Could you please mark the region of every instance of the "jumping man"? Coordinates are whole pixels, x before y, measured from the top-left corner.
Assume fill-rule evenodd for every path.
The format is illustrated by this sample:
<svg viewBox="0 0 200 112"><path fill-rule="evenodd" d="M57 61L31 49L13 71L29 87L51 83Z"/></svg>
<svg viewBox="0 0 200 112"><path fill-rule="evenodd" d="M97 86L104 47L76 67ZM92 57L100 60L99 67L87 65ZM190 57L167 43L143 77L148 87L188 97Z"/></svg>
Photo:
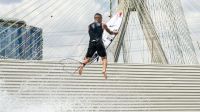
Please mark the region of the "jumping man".
<svg viewBox="0 0 200 112"><path fill-rule="evenodd" d="M113 35L117 35L118 33L119 32L114 32L109 29L105 23L102 23L102 15L100 13L96 13L94 16L94 19L95 21L89 25L89 29L88 31L90 38L88 50L85 57L79 70L79 74L81 75L84 67L89 61L90 59L97 50L98 55L102 58L102 63L103 67L102 68L102 72L106 80L107 78L106 72L107 64L107 55L106 50L104 44L102 40L103 32L105 29L109 34Z"/></svg>

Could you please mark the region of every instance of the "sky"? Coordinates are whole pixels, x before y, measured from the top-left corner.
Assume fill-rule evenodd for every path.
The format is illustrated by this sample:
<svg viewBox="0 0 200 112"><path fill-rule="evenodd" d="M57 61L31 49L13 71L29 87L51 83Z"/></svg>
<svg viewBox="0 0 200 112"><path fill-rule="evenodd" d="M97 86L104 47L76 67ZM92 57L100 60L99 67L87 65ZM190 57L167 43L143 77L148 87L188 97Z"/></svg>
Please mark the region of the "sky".
<svg viewBox="0 0 200 112"><path fill-rule="evenodd" d="M36 26L42 28L44 32L43 37L44 35L44 51L43 49L45 59L50 59L65 58L69 56L72 57L78 57L83 56L87 49L87 44L89 39L87 31L88 24L92 22L94 13L98 12L103 14L104 20L105 22L109 20L109 0L0 0L0 7L1 9L0 14L1 18L13 18L22 20L26 21L28 25ZM183 8L185 15L191 34L194 43L199 40L200 30L200 4L199 0L181 0L182 2ZM116 4L116 0L113 0L115 6Z"/></svg>
<svg viewBox="0 0 200 112"><path fill-rule="evenodd" d="M191 35L194 41L198 41L200 40L199 35L200 37L200 4L199 0L182 0L182 3L186 19L187 22L191 33Z"/></svg>
<svg viewBox="0 0 200 112"><path fill-rule="evenodd" d="M0 0L1 4L10 4L19 3L23 1L24 0Z"/></svg>

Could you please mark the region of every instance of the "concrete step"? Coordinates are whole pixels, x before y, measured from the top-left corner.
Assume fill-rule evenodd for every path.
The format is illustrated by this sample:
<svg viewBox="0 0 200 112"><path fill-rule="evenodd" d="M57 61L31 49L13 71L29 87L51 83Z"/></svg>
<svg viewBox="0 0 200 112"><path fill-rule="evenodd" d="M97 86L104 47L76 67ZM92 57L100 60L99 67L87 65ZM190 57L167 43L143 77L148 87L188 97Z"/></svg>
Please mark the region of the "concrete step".
<svg viewBox="0 0 200 112"><path fill-rule="evenodd" d="M165 65L151 64L147 65L143 64L118 64L112 63L108 65L108 72L107 70L108 79L104 80L101 70L101 64L92 64L85 67L82 77L77 74L71 74L80 64L68 64L63 61L29 61L7 60L0 60L0 91L17 98L21 101L39 102L53 102L60 101L65 102L69 100L72 101L76 100L77 101L87 103L83 106L77 105L77 103L71 103L75 107L73 111L80 111L84 109L88 112L98 111L99 112L137 112L141 111L156 112L200 112L200 65Z"/></svg>

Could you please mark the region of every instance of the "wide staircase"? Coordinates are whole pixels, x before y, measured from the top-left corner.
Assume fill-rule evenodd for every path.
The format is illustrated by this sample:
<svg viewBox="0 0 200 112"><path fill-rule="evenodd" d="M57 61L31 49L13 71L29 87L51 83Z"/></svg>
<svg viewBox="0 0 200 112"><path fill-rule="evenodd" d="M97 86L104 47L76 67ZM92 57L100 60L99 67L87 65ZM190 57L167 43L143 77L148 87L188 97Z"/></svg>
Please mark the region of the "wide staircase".
<svg viewBox="0 0 200 112"><path fill-rule="evenodd" d="M108 65L107 80L104 79L101 73L101 65L97 64L87 65L82 76L75 74L70 74L69 71L73 71L72 66L79 66L76 64L67 64L57 61L27 61L5 60L0 60L0 92L5 92L11 96L18 98L20 101L39 102L60 102L66 102L73 105L73 112L149 112L200 112L200 65L161 65L153 64L149 65L143 64L115 64L111 63Z"/></svg>

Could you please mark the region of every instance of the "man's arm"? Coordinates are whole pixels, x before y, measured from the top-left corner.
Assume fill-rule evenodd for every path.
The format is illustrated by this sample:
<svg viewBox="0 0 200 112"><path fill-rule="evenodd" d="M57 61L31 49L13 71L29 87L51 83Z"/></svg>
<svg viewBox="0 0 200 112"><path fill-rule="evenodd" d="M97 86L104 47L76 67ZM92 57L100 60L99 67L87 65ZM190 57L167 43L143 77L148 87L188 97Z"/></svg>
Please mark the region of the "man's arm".
<svg viewBox="0 0 200 112"><path fill-rule="evenodd" d="M117 35L118 33L119 32L112 31L108 28L106 24L103 23L103 28L111 35Z"/></svg>

